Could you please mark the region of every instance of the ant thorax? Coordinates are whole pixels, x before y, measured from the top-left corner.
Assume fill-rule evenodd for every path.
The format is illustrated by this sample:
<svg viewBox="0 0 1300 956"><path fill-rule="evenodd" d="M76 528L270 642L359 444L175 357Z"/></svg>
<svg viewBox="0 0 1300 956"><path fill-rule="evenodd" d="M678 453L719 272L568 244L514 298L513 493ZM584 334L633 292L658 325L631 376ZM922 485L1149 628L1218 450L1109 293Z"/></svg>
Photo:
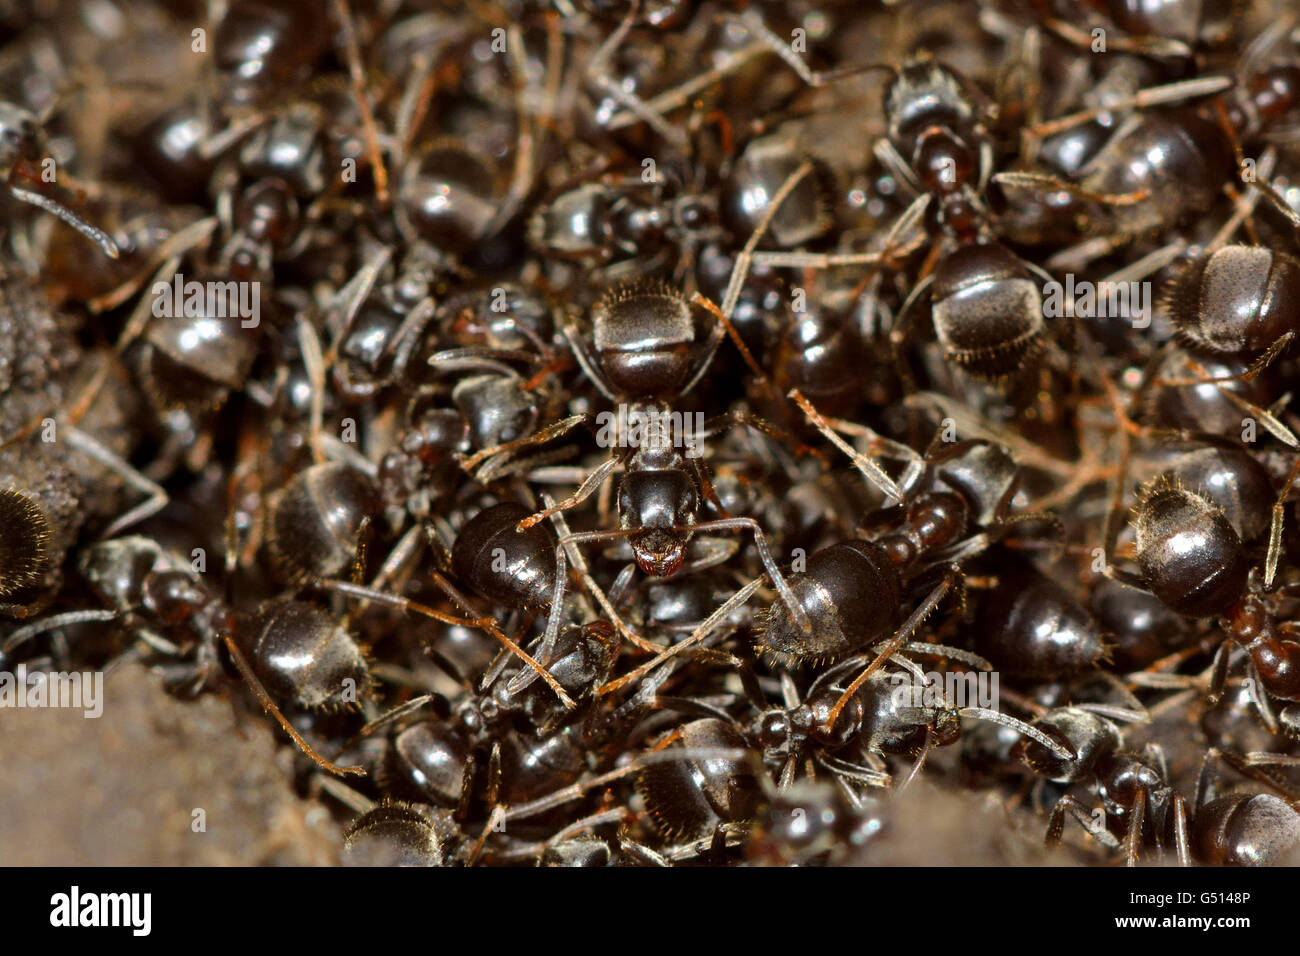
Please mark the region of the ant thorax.
<svg viewBox="0 0 1300 956"><path fill-rule="evenodd" d="M596 443L602 447L634 450L638 455L647 451L678 448L685 457L694 458L701 454L696 441L704 432L704 413L686 413L671 409L666 402L644 402L620 403L615 411L598 413Z"/></svg>

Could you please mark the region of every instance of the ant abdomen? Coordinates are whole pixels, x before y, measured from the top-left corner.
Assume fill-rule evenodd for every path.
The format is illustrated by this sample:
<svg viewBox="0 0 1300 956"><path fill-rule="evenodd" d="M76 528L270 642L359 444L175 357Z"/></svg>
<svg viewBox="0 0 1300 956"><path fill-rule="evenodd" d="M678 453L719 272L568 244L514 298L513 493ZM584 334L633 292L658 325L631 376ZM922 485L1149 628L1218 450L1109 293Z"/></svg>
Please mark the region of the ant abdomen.
<svg viewBox="0 0 1300 956"><path fill-rule="evenodd" d="M1283 252L1255 246L1228 245L1188 262L1167 286L1165 301L1167 312L1183 336L1195 346L1219 352L1253 352L1266 349L1286 333L1296 330L1300 314L1296 304L1300 299L1300 261Z"/></svg>
<svg viewBox="0 0 1300 956"><path fill-rule="evenodd" d="M267 545L276 567L286 578L297 579L308 576L330 577L346 569L355 559L360 536L365 526L381 509L378 493L365 474L342 463L324 463L302 470L271 498L267 516Z"/></svg>
<svg viewBox="0 0 1300 956"><path fill-rule="evenodd" d="M1038 286L1017 256L1004 246L992 243L961 246L943 259L936 268L932 292L933 324L946 358L980 379L1000 379L1031 362L1043 348L1044 318L1042 296Z"/></svg>
<svg viewBox="0 0 1300 956"><path fill-rule="evenodd" d="M346 866L412 866L427 867L444 865L451 851L455 829L453 824L420 807L400 802L386 802L375 807L354 821L344 833L342 862Z"/></svg>
<svg viewBox="0 0 1300 956"><path fill-rule="evenodd" d="M392 737L376 769L376 778L384 792L400 799L409 799L451 807L456 806L463 791L465 768L470 758L471 746L458 725L440 720L422 720L402 729Z"/></svg>
<svg viewBox="0 0 1300 956"><path fill-rule="evenodd" d="M260 609L248 625L245 643L254 672L271 695L310 710L328 710L355 707L371 690L371 676L365 655L355 640L335 617L322 608L306 601L289 600L272 602Z"/></svg>
<svg viewBox="0 0 1300 956"><path fill-rule="evenodd" d="M1226 518L1244 543L1257 541L1268 530L1273 506L1276 496L1268 472L1259 461L1242 447L1225 444L1203 444L1198 442L1177 453L1167 468L1167 474L1183 487L1194 488L1221 508Z"/></svg>
<svg viewBox="0 0 1300 956"><path fill-rule="evenodd" d="M1180 650L1196 638L1196 632L1189 621L1174 612L1151 593L1113 580L1103 580L1092 593L1091 610L1104 631L1108 633L1114 664L1124 673L1144 668L1162 657Z"/></svg>
<svg viewBox="0 0 1300 956"><path fill-rule="evenodd" d="M1107 657L1107 647L1097 621L1064 587L1030 568L1017 568L999 575L999 584L989 597L982 612L975 645L977 652L988 659L1007 677L1032 681L1065 679L1093 669Z"/></svg>
<svg viewBox="0 0 1300 956"><path fill-rule="evenodd" d="M1300 841L1300 813L1285 801L1270 794L1235 794L1211 801L1199 809L1191 823L1191 838L1197 857L1207 864L1254 866L1283 863L1295 864Z"/></svg>
<svg viewBox="0 0 1300 956"><path fill-rule="evenodd" d="M515 502L504 502L486 508L465 524L457 536L452 551L452 570L458 579L476 592L503 606L516 609L539 609L550 604L556 571L554 534L546 523L534 525L523 531L516 530L519 523L532 514L531 510Z"/></svg>
<svg viewBox="0 0 1300 956"><path fill-rule="evenodd" d="M411 232L440 249L455 253L466 253L487 236L497 209L492 170L489 161L454 141L440 141L433 144L411 163L401 184L399 213L409 222Z"/></svg>
<svg viewBox="0 0 1300 956"><path fill-rule="evenodd" d="M872 363L860 331L850 316L821 307L814 307L795 314L783 327L774 363L776 386L785 393L796 387L828 415L850 411L863 399L863 369Z"/></svg>
<svg viewBox="0 0 1300 956"><path fill-rule="evenodd" d="M1218 506L1205 497L1168 481L1159 481L1145 492L1135 519L1137 558L1144 580L1152 592L1175 611L1193 617L1209 617L1222 614L1238 600L1245 591L1249 566L1239 536Z"/></svg>
<svg viewBox="0 0 1300 956"><path fill-rule="evenodd" d="M893 631L899 620L902 591L901 575L885 548L867 539L834 544L807 557L807 570L787 576L797 602L812 624L812 632L805 635L782 601L775 602L769 610L759 642L759 651L795 661L827 660L843 656Z"/></svg>
<svg viewBox="0 0 1300 956"><path fill-rule="evenodd" d="M751 818L757 808L761 791L759 780L748 761L743 759L685 756L680 759L662 759L648 765L638 776L636 787L656 828L669 838L689 838L707 836L719 823L743 821ZM726 721L715 718L704 718L684 725L676 732L680 740L667 749L667 754L676 749L743 751L748 749L742 732Z"/></svg>
<svg viewBox="0 0 1300 956"><path fill-rule="evenodd" d="M566 733L556 733L537 738L512 731L499 738L501 759L501 798L508 803L524 802L540 793L546 793L570 784L577 780L585 768L585 751Z"/></svg>
<svg viewBox="0 0 1300 956"><path fill-rule="evenodd" d="M624 395L657 397L674 395L681 389L692 366L692 347L695 337L695 327L688 303L679 295L661 284L635 282L612 289L593 308L593 341L606 379L617 392Z"/></svg>
<svg viewBox="0 0 1300 956"><path fill-rule="evenodd" d="M21 590L38 583L49 565L49 544L52 534L49 520L44 510L35 499L14 488L0 489L0 551L0 599L8 599Z"/></svg>
<svg viewBox="0 0 1300 956"><path fill-rule="evenodd" d="M771 217L767 233L775 245L781 248L792 248L811 242L826 233L833 223L832 197L835 177L824 163L799 152L795 144L779 137L773 136L751 141L736 162L722 190L722 211L725 221L737 236L751 235L769 212L774 197L803 161L812 162L812 172L799 181Z"/></svg>

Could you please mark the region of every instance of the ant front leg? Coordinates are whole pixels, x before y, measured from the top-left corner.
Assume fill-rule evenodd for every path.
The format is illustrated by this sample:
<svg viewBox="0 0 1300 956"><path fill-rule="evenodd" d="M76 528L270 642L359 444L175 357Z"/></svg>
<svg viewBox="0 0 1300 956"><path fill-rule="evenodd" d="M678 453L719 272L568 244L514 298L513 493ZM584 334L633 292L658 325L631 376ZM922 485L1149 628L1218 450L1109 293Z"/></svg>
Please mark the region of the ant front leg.
<svg viewBox="0 0 1300 956"><path fill-rule="evenodd" d="M622 455L614 455L590 472L577 490L573 494L550 506L520 521L518 527L519 532L526 531L552 515L571 509L582 503L597 490L622 461Z"/></svg>

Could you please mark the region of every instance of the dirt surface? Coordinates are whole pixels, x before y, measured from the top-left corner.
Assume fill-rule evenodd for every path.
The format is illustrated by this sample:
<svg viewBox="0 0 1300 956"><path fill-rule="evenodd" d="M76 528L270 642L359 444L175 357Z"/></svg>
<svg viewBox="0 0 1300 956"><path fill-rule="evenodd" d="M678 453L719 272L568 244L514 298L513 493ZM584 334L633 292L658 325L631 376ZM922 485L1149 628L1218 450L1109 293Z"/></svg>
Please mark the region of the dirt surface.
<svg viewBox="0 0 1300 956"><path fill-rule="evenodd" d="M0 764L5 770L0 792L0 865L327 865L337 862L340 833L323 806L299 798L290 787L291 752L276 745L267 726L253 720L238 721L230 703L211 695L196 701L178 701L165 694L145 669L129 665L105 677L103 716L91 720L75 709L0 709Z"/></svg>

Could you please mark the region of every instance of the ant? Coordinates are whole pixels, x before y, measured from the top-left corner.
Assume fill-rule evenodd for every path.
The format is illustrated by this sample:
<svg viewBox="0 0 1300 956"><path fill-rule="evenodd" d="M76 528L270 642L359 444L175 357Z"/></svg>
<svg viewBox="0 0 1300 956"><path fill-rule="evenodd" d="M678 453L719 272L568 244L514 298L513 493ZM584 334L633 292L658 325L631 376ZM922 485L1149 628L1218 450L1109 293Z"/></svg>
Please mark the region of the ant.
<svg viewBox="0 0 1300 956"><path fill-rule="evenodd" d="M1134 515L1138 576L1108 566L1108 573L1122 581L1147 589L1171 609L1189 617L1222 619L1229 642L1238 644L1249 654L1252 671L1264 691L1283 700L1300 700L1300 643L1293 638L1293 626L1277 619L1269 600L1276 566L1278 543L1273 533L1264 567L1252 568L1239 534L1215 500L1184 487L1176 480L1164 474L1144 490ZM1217 651L1211 693L1216 698L1221 691L1228 660L1228 642Z"/></svg>
<svg viewBox="0 0 1300 956"><path fill-rule="evenodd" d="M692 300L714 314L718 321L702 347L696 344L696 331L687 299L664 286L637 284L612 289L593 309L593 353L575 325L563 329L579 365L598 390L627 414L617 414L609 441L617 450L585 476L575 493L518 522L519 533L588 499L619 466L625 469L617 490L618 529L565 534L557 544L555 588L547 630L551 641L558 626L565 573L565 547L582 542L628 539L636 564L644 574L668 578L682 569L691 539L699 533L743 529L752 532L764 568L800 625L807 623L772 555L761 527L752 518L724 517L700 521L699 511L705 499L717 501L693 435L680 425L681 417L668 403L687 394L703 379L726 330L726 322L711 303L698 295ZM563 433L583 419L568 419L534 435L529 444Z"/></svg>
<svg viewBox="0 0 1300 956"><path fill-rule="evenodd" d="M117 259L121 253L111 237L102 230L90 224L52 197L22 183L38 184L46 182L40 167L43 161L53 162L48 156L42 121L22 107L0 99L0 177L4 182L5 192L14 199L36 207L56 216L85 237L96 243L108 258Z"/></svg>

